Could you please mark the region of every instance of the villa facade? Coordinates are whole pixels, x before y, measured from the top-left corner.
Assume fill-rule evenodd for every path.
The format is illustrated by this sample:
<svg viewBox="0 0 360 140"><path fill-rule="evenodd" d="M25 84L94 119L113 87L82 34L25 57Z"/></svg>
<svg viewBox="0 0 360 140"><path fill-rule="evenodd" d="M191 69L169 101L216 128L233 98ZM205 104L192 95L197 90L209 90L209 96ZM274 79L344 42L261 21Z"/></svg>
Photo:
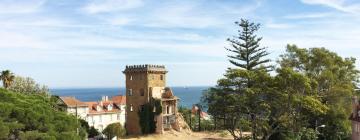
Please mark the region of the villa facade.
<svg viewBox="0 0 360 140"><path fill-rule="evenodd" d="M108 96L103 96L101 100L100 101L88 102L82 102L78 100L74 97L60 97L60 98L62 102L66 107L66 112L77 116L82 119L83 119L88 122L89 126L92 126L101 132L102 130L106 128L106 126L112 123L121 123L123 127L125 123L126 113L125 109L126 103L126 97L124 96L115 96L110 99L109 100Z"/></svg>

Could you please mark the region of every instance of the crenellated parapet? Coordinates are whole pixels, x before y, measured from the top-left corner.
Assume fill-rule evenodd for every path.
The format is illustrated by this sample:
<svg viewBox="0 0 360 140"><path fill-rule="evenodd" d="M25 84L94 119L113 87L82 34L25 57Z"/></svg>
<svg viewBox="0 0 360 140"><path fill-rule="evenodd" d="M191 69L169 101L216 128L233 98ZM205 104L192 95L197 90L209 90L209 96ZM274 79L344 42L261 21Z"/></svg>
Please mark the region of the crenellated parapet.
<svg viewBox="0 0 360 140"><path fill-rule="evenodd" d="M152 72L167 73L167 72L164 65L154 65L147 64L143 65L127 65L125 71L124 69L123 73L128 73L145 72Z"/></svg>

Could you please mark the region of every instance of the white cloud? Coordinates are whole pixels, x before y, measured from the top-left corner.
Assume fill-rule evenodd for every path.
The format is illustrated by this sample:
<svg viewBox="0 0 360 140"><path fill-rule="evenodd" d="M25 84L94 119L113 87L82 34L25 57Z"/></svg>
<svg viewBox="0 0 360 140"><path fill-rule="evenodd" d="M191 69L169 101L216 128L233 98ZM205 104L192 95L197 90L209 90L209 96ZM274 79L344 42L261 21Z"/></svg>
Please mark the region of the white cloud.
<svg viewBox="0 0 360 140"><path fill-rule="evenodd" d="M332 13L304 13L300 14L288 15L284 16L284 18L289 19L313 19L324 18L329 17L333 15Z"/></svg>
<svg viewBox="0 0 360 140"><path fill-rule="evenodd" d="M0 14L23 14L36 12L45 2L45 0L21 0L17 1L9 0L4 0L0 2Z"/></svg>
<svg viewBox="0 0 360 140"><path fill-rule="evenodd" d="M119 25L126 25L133 21L133 19L127 18L123 18L119 17L117 18L107 19L108 23L112 24L110 25L116 25L114 26Z"/></svg>
<svg viewBox="0 0 360 140"><path fill-rule="evenodd" d="M293 28L296 26L294 25L293 25L285 23L268 23L264 25L268 28L277 29L288 29Z"/></svg>
<svg viewBox="0 0 360 140"><path fill-rule="evenodd" d="M33 36L19 33L8 32L4 32L0 31L0 48L35 48L33 49L47 48L48 44Z"/></svg>
<svg viewBox="0 0 360 140"><path fill-rule="evenodd" d="M165 40L151 40L144 38L139 42L139 38L131 39L120 39L108 37L92 36L83 36L78 38L58 39L52 43L62 46L68 46L64 48L69 48L69 49L73 48L86 49L94 48L103 49L129 49L138 50L146 51L159 51L166 52L172 54L179 54L188 55L195 54L200 56L204 56L219 57L225 56L225 50L223 47L225 42L224 39L216 40L204 40L193 43L173 42L169 42ZM139 52L136 51L128 53L134 54L138 54Z"/></svg>
<svg viewBox="0 0 360 140"><path fill-rule="evenodd" d="M196 29L218 27L222 28L227 23L231 23L235 20L241 17L246 17L247 13L252 12L262 5L262 0L257 0L249 3L229 5L225 3L202 1L164 1L162 2L154 1L147 3L137 0L107 0L103 1L93 1L81 9L89 14L105 13L107 14L99 14L94 17L111 25L128 25L131 23L132 26L144 26L150 28L191 28ZM145 12L135 9L144 5ZM204 7L205 4L209 6Z"/></svg>
<svg viewBox="0 0 360 140"><path fill-rule="evenodd" d="M143 5L143 4L142 0L94 0L88 4L82 9L88 13L92 14L103 13L120 11L127 10L139 7Z"/></svg>
<svg viewBox="0 0 360 140"><path fill-rule="evenodd" d="M45 28L43 27L66 27L75 26L77 25L73 25L64 20L55 18L41 17L37 17L33 16L30 18L13 18L8 20L4 20L0 21L0 26L2 26L4 30L5 29L14 29L29 28L29 26Z"/></svg>
<svg viewBox="0 0 360 140"><path fill-rule="evenodd" d="M202 28L219 25L222 22L217 17L213 16L208 16L209 12L208 14L200 12L197 6L199 4L194 2L192 3L185 3L176 5L171 3L169 3L160 7L155 9L151 14L150 12L150 17L146 17L147 23L145 26L152 27L164 27L168 28L175 27L196 28Z"/></svg>
<svg viewBox="0 0 360 140"><path fill-rule="evenodd" d="M317 5L322 5L337 9L337 10L342 11L348 13L352 13L356 14L360 13L360 3L355 3L351 2L348 0L301 0L302 2L306 4Z"/></svg>

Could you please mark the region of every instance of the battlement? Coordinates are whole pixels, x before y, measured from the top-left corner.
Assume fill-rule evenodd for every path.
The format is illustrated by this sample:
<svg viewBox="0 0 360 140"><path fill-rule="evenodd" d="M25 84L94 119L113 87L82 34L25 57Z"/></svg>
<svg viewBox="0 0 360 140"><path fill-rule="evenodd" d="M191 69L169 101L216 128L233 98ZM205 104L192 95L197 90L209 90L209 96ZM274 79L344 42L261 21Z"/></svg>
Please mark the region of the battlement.
<svg viewBox="0 0 360 140"><path fill-rule="evenodd" d="M144 65L127 65L126 68L123 72L124 73L139 72L162 72L167 73L167 72L164 65L154 65L146 64Z"/></svg>

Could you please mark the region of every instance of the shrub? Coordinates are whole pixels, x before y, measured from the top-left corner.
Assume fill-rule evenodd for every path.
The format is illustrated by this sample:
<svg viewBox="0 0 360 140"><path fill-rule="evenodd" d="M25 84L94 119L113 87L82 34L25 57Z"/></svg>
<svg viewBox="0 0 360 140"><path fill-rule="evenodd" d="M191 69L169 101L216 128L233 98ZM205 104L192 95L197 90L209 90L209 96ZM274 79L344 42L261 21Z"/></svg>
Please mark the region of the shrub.
<svg viewBox="0 0 360 140"><path fill-rule="evenodd" d="M121 137L125 135L126 133L126 132L123 126L122 127L120 123L113 123L111 124L110 124L104 129L102 133L109 139L111 139L116 136L117 137Z"/></svg>

